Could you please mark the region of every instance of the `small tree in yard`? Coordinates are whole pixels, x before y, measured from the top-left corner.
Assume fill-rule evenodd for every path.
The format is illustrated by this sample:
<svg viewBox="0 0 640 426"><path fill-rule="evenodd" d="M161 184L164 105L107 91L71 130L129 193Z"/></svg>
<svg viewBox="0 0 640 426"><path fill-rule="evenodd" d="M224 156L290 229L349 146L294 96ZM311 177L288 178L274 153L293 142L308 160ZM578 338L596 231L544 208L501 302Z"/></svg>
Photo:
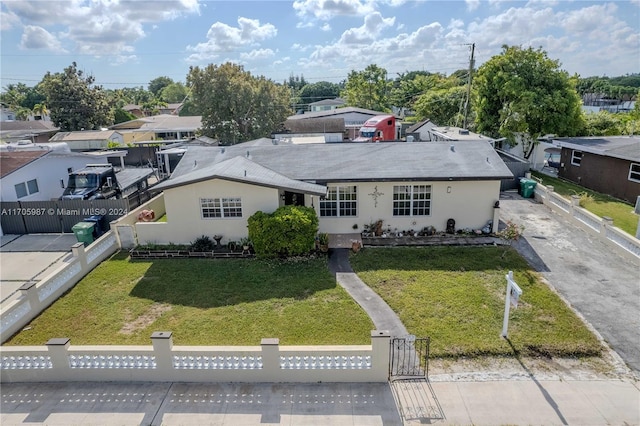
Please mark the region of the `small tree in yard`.
<svg viewBox="0 0 640 426"><path fill-rule="evenodd" d="M310 207L298 206L284 206L269 214L259 211L248 219L249 237L253 243L254 250L257 256L266 258L287 257L306 254L313 249L318 228L318 218L314 209Z"/></svg>
<svg viewBox="0 0 640 426"><path fill-rule="evenodd" d="M497 232L496 235L502 240L511 248L513 241L517 241L521 237L524 230L524 225L517 226L513 221L506 221L506 227L502 230ZM506 249L502 256L503 259L507 252Z"/></svg>

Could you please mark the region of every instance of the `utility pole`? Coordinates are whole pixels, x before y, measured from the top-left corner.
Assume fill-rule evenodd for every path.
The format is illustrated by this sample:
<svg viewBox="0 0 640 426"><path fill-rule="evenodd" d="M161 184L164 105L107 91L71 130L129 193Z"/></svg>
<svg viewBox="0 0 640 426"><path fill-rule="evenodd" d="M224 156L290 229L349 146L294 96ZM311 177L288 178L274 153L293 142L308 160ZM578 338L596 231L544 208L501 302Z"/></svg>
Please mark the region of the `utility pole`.
<svg viewBox="0 0 640 426"><path fill-rule="evenodd" d="M471 43L471 53L469 65L468 78L467 90L465 103L464 108L464 113L463 128L466 129L467 127L468 114L470 99L470 95L472 79L472 75L474 67L474 59L475 43Z"/></svg>

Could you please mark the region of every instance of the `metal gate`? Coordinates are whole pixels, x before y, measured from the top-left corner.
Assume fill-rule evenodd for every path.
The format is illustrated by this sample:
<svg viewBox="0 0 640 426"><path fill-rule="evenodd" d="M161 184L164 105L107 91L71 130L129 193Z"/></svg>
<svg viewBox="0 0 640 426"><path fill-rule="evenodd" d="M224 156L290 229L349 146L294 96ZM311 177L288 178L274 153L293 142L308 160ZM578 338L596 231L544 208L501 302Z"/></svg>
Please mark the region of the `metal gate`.
<svg viewBox="0 0 640 426"><path fill-rule="evenodd" d="M390 342L390 358L389 373L390 379L405 377L428 377L429 347L430 337L418 338L412 335L403 337L392 338Z"/></svg>

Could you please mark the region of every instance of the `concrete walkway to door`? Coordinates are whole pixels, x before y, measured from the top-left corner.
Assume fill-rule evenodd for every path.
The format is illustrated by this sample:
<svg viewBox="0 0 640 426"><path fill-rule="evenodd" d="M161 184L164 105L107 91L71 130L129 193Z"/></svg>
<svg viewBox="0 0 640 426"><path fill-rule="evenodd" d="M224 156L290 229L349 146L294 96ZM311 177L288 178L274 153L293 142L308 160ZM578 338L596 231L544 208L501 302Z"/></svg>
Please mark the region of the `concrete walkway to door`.
<svg viewBox="0 0 640 426"><path fill-rule="evenodd" d="M388 330L392 337L400 337L408 334L406 329L396 314L381 297L365 284L354 272L349 263L349 250L345 248L330 249L329 256L329 268L331 272L335 274L337 281L364 310L368 314L377 330Z"/></svg>

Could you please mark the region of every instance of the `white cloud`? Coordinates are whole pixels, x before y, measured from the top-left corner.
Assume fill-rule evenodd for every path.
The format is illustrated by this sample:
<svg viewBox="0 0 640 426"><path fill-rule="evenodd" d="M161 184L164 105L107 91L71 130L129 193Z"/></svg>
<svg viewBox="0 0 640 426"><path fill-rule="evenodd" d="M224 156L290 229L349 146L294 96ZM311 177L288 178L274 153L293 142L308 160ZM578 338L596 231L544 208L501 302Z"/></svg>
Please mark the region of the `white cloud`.
<svg viewBox="0 0 640 426"><path fill-rule="evenodd" d="M266 59L273 57L276 53L271 49L257 49L251 51L247 53L241 53L240 58L245 61L252 61Z"/></svg>
<svg viewBox="0 0 640 426"><path fill-rule="evenodd" d="M348 29L341 35L340 43L349 44L353 44L370 43L376 39L385 28L394 26L395 18L383 18L379 12L373 12L365 17L364 24L360 27Z"/></svg>
<svg viewBox="0 0 640 426"><path fill-rule="evenodd" d="M474 11L478 9L480 5L480 0L465 0L465 1L467 8L468 11Z"/></svg>
<svg viewBox="0 0 640 426"><path fill-rule="evenodd" d="M217 22L211 25L207 33L207 41L198 44L194 46L187 46L187 49L196 53L189 56L188 61L193 62L216 58L220 52L230 52L248 46L255 46L260 42L277 36L277 30L275 26L269 23L262 25L259 20L240 17L238 20L238 27L233 27L221 22Z"/></svg>
<svg viewBox="0 0 640 426"><path fill-rule="evenodd" d="M21 38L20 47L22 49L44 49L62 53L66 52L62 47L58 38L43 28L38 26L26 25Z"/></svg>
<svg viewBox="0 0 640 426"><path fill-rule="evenodd" d="M323 31L327 32L332 30L332 29L329 23L325 23L319 28Z"/></svg>
<svg viewBox="0 0 640 426"><path fill-rule="evenodd" d="M174 19L189 14L198 14L200 10L197 0L171 0L155 2L144 1L96 0L37 1L25 0L4 2L3 7L7 9L3 14L3 27L5 16L11 16L10 22L13 26L19 22L26 27L21 44L25 49L38 45L27 41L36 36L29 27L38 27L50 33L46 28L54 26L61 28L60 33L65 35L64 41L73 43L66 49L94 55L107 52L112 55L130 52L132 44L146 36L145 25L152 26L156 23Z"/></svg>
<svg viewBox="0 0 640 426"><path fill-rule="evenodd" d="M321 20L329 20L336 16L342 16L365 15L375 10L375 3L370 1L352 0L295 0L292 6L300 18L313 18Z"/></svg>

